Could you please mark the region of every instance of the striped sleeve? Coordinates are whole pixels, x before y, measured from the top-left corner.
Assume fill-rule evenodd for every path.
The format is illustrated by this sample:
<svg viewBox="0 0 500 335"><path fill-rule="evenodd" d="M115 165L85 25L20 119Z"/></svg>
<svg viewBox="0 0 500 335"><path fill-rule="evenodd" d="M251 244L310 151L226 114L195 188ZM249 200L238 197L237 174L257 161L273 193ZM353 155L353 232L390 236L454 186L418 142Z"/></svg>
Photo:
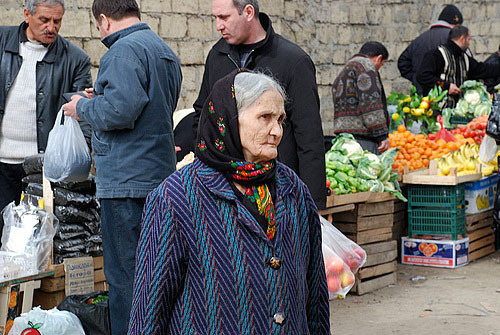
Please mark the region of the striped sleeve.
<svg viewBox="0 0 500 335"><path fill-rule="evenodd" d="M307 305L307 310L308 326L310 334L314 334L323 335L330 334L330 321L329 300L327 288L325 269L322 252L322 248L321 227L319 219L319 215L313 201L307 191L305 191L305 204L308 209L306 222L309 224L309 263L307 271L308 296Z"/></svg>
<svg viewBox="0 0 500 335"><path fill-rule="evenodd" d="M182 240L169 197L165 189L165 183L150 194L144 208L141 234L137 251L133 302L128 335L149 334L167 334L175 302L182 288L186 271L185 254L184 244Z"/></svg>

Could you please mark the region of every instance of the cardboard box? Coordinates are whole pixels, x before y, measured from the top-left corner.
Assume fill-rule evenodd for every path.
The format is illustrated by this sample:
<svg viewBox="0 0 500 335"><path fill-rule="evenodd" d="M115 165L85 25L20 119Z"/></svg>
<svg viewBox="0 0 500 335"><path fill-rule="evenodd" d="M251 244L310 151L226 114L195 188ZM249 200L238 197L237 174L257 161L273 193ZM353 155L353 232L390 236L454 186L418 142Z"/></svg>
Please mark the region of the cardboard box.
<svg viewBox="0 0 500 335"><path fill-rule="evenodd" d="M489 176L485 177L478 181L465 183L465 194L466 210L466 214L473 214L483 212L493 208L494 204L494 197L497 190L497 184L500 176L496 173Z"/></svg>
<svg viewBox="0 0 500 335"><path fill-rule="evenodd" d="M439 240L417 239L405 237L402 237L402 263L407 264L438 267L453 268L466 265L469 261L469 237L458 240Z"/></svg>

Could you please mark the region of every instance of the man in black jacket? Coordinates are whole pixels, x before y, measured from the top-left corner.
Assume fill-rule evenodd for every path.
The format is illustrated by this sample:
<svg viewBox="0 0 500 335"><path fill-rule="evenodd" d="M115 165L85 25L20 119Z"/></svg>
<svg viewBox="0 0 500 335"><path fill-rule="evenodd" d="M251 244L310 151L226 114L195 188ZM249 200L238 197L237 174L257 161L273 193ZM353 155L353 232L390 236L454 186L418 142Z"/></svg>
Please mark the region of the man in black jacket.
<svg viewBox="0 0 500 335"><path fill-rule="evenodd" d="M287 117L284 127L284 135L278 150L279 154L278 159L295 171L308 187L318 207L324 208L326 199L324 150L322 126L319 110L319 99L315 75L315 67L309 56L299 47L274 32L269 17L263 13L259 13L258 0L212 0L212 10L217 22L217 28L222 34L222 38L213 46L206 60L204 76L199 95L193 106L196 112L194 125L196 133L201 108L215 82L236 68L244 68L265 72L278 80L286 90L287 96L286 111Z"/></svg>
<svg viewBox="0 0 500 335"><path fill-rule="evenodd" d="M487 87L488 92L492 94L496 92L495 87L496 85L500 84L500 77L496 77L492 78L484 79L484 83ZM485 60L484 64L489 64L495 66L500 66L500 47L499 45L499 50L493 53Z"/></svg>
<svg viewBox="0 0 500 335"><path fill-rule="evenodd" d="M21 178L25 175L21 165L25 157L45 151L49 132L53 127L57 113L64 102L62 94L82 90L92 85L90 70L90 60L84 51L62 38L58 34L64 12L64 0L26 0L26 6L24 10L25 20L19 27L0 27L0 211L12 201L19 201L22 188ZM0 236L3 223L0 217Z"/></svg>
<svg viewBox="0 0 500 335"><path fill-rule="evenodd" d="M447 43L427 53L424 57L417 78L423 90L425 96L436 84L441 86L444 90L448 90L448 98L446 103L446 107L453 108L459 100L461 91L460 86L467 80L471 80L482 79L499 76L500 74L500 67L494 65L482 63L477 61L466 53L470 42L471 34L468 28L464 26L456 26L450 32L449 39Z"/></svg>
<svg viewBox="0 0 500 335"><path fill-rule="evenodd" d="M402 76L412 82L419 94L423 94L422 89L416 78L420 65L425 54L430 51L447 42L450 30L456 25L459 25L463 23L463 18L461 13L457 7L453 5L446 5L440 14L437 22L433 23L430 27L430 29L420 35L403 51L398 60L398 68Z"/></svg>

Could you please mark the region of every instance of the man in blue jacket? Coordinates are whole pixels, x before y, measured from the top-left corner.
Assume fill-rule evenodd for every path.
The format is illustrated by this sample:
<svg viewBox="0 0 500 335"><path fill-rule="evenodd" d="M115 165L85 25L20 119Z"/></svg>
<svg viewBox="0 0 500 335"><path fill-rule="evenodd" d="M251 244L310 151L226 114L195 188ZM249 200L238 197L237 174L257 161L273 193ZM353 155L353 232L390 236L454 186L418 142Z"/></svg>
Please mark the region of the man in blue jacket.
<svg viewBox="0 0 500 335"><path fill-rule="evenodd" d="M71 102L63 106L66 115L85 120L93 127L92 144L96 170L97 195L101 203L101 221L103 236L103 248L106 278L110 285L110 314L112 334L126 334L127 330L132 299L136 247L140 232L141 215L146 196L164 179L175 170L176 161L172 123L172 114L176 107L181 87L181 69L177 57L158 35L151 31L147 24L141 22L139 8L135 0L94 0L92 10L102 41L110 49L100 60L99 73L95 83L91 99L74 96Z"/></svg>

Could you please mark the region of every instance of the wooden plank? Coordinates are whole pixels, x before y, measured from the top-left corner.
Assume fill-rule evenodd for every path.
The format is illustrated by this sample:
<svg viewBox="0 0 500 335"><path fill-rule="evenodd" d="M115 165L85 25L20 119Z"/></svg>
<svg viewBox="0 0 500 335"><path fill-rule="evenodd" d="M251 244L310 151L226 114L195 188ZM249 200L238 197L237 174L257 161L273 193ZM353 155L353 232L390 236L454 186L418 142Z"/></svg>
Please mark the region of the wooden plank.
<svg viewBox="0 0 500 335"><path fill-rule="evenodd" d="M93 257L94 267L94 269L99 269L104 268L104 265L103 256L96 256L98 257Z"/></svg>
<svg viewBox="0 0 500 335"><path fill-rule="evenodd" d="M343 213L339 214L334 217L334 224L355 224L357 231L363 231L373 229L383 228L388 227L392 227L394 221L393 214L378 215L367 217L363 217L354 215L351 212L347 213Z"/></svg>
<svg viewBox="0 0 500 335"><path fill-rule="evenodd" d="M483 212L474 214L466 214L466 224L469 225L473 223L489 217L492 217L493 215L493 210Z"/></svg>
<svg viewBox="0 0 500 335"><path fill-rule="evenodd" d="M469 244L469 253L470 253L479 249L485 246L492 244L494 245L495 239L495 238L494 234L492 234L487 236L473 242Z"/></svg>
<svg viewBox="0 0 500 335"><path fill-rule="evenodd" d="M363 245L362 248L366 251L367 255L380 253L388 251L394 250L398 247L396 241L392 240L392 241L370 244Z"/></svg>
<svg viewBox="0 0 500 335"><path fill-rule="evenodd" d="M94 272L94 283L97 283L102 282L106 280L105 276L104 271L103 269L99 269Z"/></svg>
<svg viewBox="0 0 500 335"><path fill-rule="evenodd" d="M47 292L54 292L62 290L64 290L65 286L65 278L63 277L60 277L56 278L47 278L42 280L41 289L42 291Z"/></svg>
<svg viewBox="0 0 500 335"><path fill-rule="evenodd" d="M386 201L374 203L363 203L358 205L357 212L358 216L370 216L386 214L394 213L394 201L392 200L388 200L390 201Z"/></svg>
<svg viewBox="0 0 500 335"><path fill-rule="evenodd" d="M343 233L345 234L347 233L356 234L357 232L357 224L355 223L342 223L334 222L334 226Z"/></svg>
<svg viewBox="0 0 500 335"><path fill-rule="evenodd" d="M325 216L323 215L333 214L351 211L355 209L355 204L346 204L348 205L344 205L333 207L328 208L319 211L320 215Z"/></svg>
<svg viewBox="0 0 500 335"><path fill-rule="evenodd" d="M379 228L381 229L376 229L360 232L357 233L356 239L356 243L361 244L365 244L382 241L390 240L392 237L392 228Z"/></svg>
<svg viewBox="0 0 500 335"><path fill-rule="evenodd" d="M365 202L377 202L390 200L394 200L396 199L391 193L387 192L380 193L370 192L360 192L356 193L334 196L336 195L329 196L327 197L326 206L329 207L340 206L340 205L360 203Z"/></svg>
<svg viewBox="0 0 500 335"><path fill-rule="evenodd" d="M483 257L491 254L495 252L495 245L493 244L478 250L474 252L469 254L469 262L476 260Z"/></svg>
<svg viewBox="0 0 500 335"><path fill-rule="evenodd" d="M394 260L397 259L398 254L397 249L397 244L394 250L375 254L371 254L367 255L367 260L363 268L381 264L389 262Z"/></svg>
<svg viewBox="0 0 500 335"><path fill-rule="evenodd" d="M363 236L361 237L354 235L351 237L347 236L355 242L361 245L371 243L384 241L391 240L392 238L392 232L387 232L379 234L368 236Z"/></svg>
<svg viewBox="0 0 500 335"><path fill-rule="evenodd" d="M477 230L469 234L466 234L467 237L469 237L469 243L470 243L476 240L493 233L493 231L492 227L488 227Z"/></svg>
<svg viewBox="0 0 500 335"><path fill-rule="evenodd" d="M490 217L488 218L487 218L480 220L468 225L466 223L466 231L468 232L472 232L486 227L493 226L494 221L493 218L494 217Z"/></svg>
<svg viewBox="0 0 500 335"><path fill-rule="evenodd" d="M397 272L392 272L392 273L376 278L362 282L357 283L355 293L361 295L374 291L381 288L386 287L397 282Z"/></svg>
<svg viewBox="0 0 500 335"><path fill-rule="evenodd" d="M397 268L397 262L395 259L394 261L387 263L381 264L376 266L365 268L364 267L359 270L358 274L358 278L363 282L363 279L365 279L393 272L395 272Z"/></svg>

